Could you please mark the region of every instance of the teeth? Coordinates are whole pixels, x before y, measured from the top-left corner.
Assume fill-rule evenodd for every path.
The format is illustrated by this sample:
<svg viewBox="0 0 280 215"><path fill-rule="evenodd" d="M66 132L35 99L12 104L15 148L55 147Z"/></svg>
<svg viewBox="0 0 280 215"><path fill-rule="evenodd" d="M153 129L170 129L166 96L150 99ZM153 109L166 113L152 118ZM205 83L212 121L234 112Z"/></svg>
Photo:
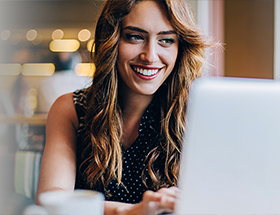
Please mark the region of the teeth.
<svg viewBox="0 0 280 215"><path fill-rule="evenodd" d="M149 70L136 67L134 69L136 72L146 76L151 76L155 74L159 71L158 69L154 70Z"/></svg>

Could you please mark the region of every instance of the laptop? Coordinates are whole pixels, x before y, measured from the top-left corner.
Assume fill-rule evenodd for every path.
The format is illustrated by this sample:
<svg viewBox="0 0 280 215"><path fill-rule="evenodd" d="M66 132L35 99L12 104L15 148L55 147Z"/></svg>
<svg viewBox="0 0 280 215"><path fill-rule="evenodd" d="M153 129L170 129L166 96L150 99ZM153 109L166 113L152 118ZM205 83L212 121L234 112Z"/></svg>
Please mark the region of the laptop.
<svg viewBox="0 0 280 215"><path fill-rule="evenodd" d="M220 77L198 78L191 87L187 111L186 131L182 151L182 158L180 167L179 186L181 193L174 213L178 215L197 214L226 214L230 215L259 214L280 214L280 82L272 80Z"/></svg>

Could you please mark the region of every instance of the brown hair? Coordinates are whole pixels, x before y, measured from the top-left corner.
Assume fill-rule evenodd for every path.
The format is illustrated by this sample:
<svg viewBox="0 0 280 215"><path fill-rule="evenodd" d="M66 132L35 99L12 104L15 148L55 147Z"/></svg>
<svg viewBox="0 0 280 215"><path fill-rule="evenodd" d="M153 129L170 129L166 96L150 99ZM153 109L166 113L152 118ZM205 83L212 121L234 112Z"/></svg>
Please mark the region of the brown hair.
<svg viewBox="0 0 280 215"><path fill-rule="evenodd" d="M83 153L90 152L90 156L85 158L81 166L84 166L84 173L92 186L98 182L105 187L112 179L116 179L121 184L122 164L122 149L120 143L122 132L121 121L122 123L122 112L118 98L118 77L116 65L118 50L118 44L121 32L121 22L124 16L128 14L136 3L144 0L107 0L104 5L96 26L95 37L95 50L93 58L96 68L92 84L87 90L87 110L85 118L85 125L87 128L85 138L85 142L87 146ZM209 47L201 31L196 26L189 6L185 0L155 0L163 7L172 25L179 37L179 50L177 60L174 69L157 94L161 101L161 126L159 143L154 146L150 151L146 160L148 172L152 182L149 188L156 190L162 187L177 185L181 144L184 130L186 104L190 85L193 80L200 75L201 69L204 62L204 56L205 48ZM156 169L154 164L164 161L165 168L161 170ZM145 177L142 177L145 184L146 184Z"/></svg>

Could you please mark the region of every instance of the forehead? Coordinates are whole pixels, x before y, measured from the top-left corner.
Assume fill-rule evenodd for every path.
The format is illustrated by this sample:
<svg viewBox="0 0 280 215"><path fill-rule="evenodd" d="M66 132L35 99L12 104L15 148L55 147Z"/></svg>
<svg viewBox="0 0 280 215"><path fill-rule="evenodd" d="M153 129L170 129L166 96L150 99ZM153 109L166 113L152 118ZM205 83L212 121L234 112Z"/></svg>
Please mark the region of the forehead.
<svg viewBox="0 0 280 215"><path fill-rule="evenodd" d="M174 30L170 22L166 13L160 5L156 1L146 0L145 1L141 1L135 4L128 15L125 16L122 21L122 25L123 27L132 26L140 27L141 28L148 31L157 31L155 30L161 31Z"/></svg>

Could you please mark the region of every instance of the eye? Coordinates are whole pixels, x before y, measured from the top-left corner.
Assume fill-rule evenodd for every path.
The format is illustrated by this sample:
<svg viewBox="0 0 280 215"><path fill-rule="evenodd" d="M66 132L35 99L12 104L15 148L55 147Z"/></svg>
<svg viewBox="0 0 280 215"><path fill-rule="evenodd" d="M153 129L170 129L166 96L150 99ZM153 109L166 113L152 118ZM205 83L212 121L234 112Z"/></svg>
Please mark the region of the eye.
<svg viewBox="0 0 280 215"><path fill-rule="evenodd" d="M164 45L168 45L166 46L171 45L175 43L175 40L171 38L162 38L164 39L160 39L159 42Z"/></svg>
<svg viewBox="0 0 280 215"><path fill-rule="evenodd" d="M125 34L125 38L130 41L139 41L144 39L143 36L136 34Z"/></svg>

